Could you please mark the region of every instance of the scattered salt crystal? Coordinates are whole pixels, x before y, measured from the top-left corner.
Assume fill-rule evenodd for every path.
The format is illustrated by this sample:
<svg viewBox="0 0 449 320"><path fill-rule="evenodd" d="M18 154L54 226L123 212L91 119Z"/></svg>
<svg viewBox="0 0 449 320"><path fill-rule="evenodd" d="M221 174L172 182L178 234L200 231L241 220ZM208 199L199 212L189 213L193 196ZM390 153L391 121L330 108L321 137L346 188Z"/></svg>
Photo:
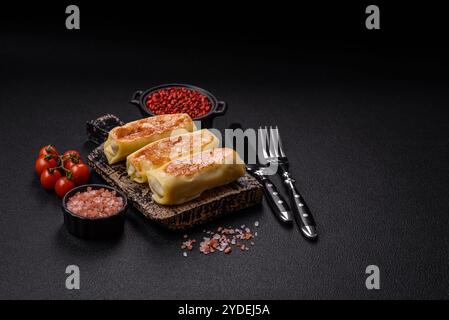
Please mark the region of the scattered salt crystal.
<svg viewBox="0 0 449 320"><path fill-rule="evenodd" d="M198 248L200 252L207 255L216 252L230 253L232 249L232 246L235 246L243 251L249 251L249 246L244 244L246 243L254 245L254 241L247 241L257 236L257 231L252 235L250 228L242 224L241 228L233 228L229 226L228 228L218 227L215 232L204 228L203 233L207 235L200 243ZM181 249L189 251L183 251L183 256L187 257L187 252L192 250L193 246L196 241L195 239L188 239L187 233L183 237L184 241L181 246ZM258 220L253 224L257 227L259 224Z"/></svg>
<svg viewBox="0 0 449 320"><path fill-rule="evenodd" d="M259 221L255 221L254 226L257 227L259 226Z"/></svg>

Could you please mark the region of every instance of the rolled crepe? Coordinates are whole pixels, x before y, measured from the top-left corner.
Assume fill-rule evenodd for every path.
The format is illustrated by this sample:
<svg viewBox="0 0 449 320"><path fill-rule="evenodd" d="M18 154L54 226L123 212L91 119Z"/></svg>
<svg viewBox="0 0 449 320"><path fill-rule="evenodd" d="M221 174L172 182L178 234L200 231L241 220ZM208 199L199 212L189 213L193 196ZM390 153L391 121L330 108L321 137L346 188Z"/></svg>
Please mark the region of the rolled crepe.
<svg viewBox="0 0 449 320"><path fill-rule="evenodd" d="M174 205L184 203L200 196L202 192L234 181L245 174L245 165L234 150L227 148L216 148L189 156L173 160L159 168L148 172L147 175L149 185L153 193L153 198L157 203L165 205Z"/></svg>
<svg viewBox="0 0 449 320"><path fill-rule="evenodd" d="M147 172L158 168L172 160L209 149L216 148L219 144L218 138L207 129L197 131L172 137L168 137L151 143L131 154L127 158L127 171L132 180L141 183L147 182Z"/></svg>
<svg viewBox="0 0 449 320"><path fill-rule="evenodd" d="M160 139L197 130L191 118L186 114L169 114L150 117L128 123L122 126L113 128L109 133L107 141L104 144L104 152L107 158L109 164L113 164L125 159L130 154L136 151L146 145Z"/></svg>

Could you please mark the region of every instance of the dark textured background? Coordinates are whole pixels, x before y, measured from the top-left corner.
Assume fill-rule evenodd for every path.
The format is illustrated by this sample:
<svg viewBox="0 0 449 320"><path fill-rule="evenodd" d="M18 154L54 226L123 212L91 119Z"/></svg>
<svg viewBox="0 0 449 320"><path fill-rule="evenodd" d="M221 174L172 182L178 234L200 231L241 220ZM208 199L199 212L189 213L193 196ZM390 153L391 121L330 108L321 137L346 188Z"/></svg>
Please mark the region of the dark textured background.
<svg viewBox="0 0 449 320"><path fill-rule="evenodd" d="M255 12L234 7L218 8L220 15L201 12L188 17L165 8L138 8L134 5L105 12L103 7L82 7L81 31L69 32L64 29L64 5L48 7L46 21L39 20L38 10L2 11L0 54L1 187L0 194L0 298L140 298L209 299L374 298L448 298L449 205L448 198L448 57L444 42L446 32L433 19L424 27L406 28L403 23L391 21L393 13L401 13L399 9L384 10L383 29L374 35L363 29L363 5L350 8L340 24L335 11L316 8L293 12L285 8ZM74 238L63 229L60 199L42 189L33 170L36 153L43 144L53 143L61 150L75 147L86 156L93 146L85 142L85 121L107 113L114 113L126 121L139 118L138 110L128 103L133 91L168 82L183 82L201 86L229 103L228 115L215 121L220 130L237 121L248 128L263 125L279 125L297 183L317 220L320 236L318 243L305 242L297 230L281 226L265 205L230 216L207 226L252 224L260 220L256 244L249 252L204 256L196 250L185 259L180 248L182 235L169 232L147 221L136 210L130 210L123 237L111 242L90 242ZM365 287L365 267L371 264L379 265L381 272L381 291L368 291ZM65 290L65 266L75 264L81 268L81 291ZM203 227L188 233L198 239ZM437 13L441 10L421 9L422 14ZM198 17L214 22L206 25ZM284 16L280 25L272 22ZM91 181L102 182L95 175Z"/></svg>

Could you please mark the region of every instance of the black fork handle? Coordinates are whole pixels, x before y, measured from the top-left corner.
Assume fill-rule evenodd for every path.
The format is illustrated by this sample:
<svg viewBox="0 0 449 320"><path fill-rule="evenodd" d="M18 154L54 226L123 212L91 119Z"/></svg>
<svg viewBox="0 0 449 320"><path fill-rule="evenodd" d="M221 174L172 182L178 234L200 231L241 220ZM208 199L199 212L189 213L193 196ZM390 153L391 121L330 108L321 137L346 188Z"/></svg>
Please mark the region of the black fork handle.
<svg viewBox="0 0 449 320"><path fill-rule="evenodd" d="M301 195L298 191L295 184L295 180L288 177L283 180L288 190L293 214L294 218L302 233L307 239L312 240L316 240L318 236L317 234L315 221L306 203Z"/></svg>
<svg viewBox="0 0 449 320"><path fill-rule="evenodd" d="M259 179L261 183L262 183L264 187L264 191L267 201L270 206L272 210L276 215L279 220L285 223L291 223L293 221L291 211L287 203L283 197L279 192L276 187L271 180L264 176L260 176Z"/></svg>

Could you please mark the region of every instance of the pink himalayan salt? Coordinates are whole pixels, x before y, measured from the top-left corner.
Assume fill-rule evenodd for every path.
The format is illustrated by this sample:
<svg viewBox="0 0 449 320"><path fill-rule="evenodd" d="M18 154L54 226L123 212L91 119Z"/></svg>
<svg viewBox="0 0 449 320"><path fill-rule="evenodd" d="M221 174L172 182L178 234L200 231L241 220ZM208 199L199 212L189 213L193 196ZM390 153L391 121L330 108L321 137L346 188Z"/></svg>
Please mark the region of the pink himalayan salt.
<svg viewBox="0 0 449 320"><path fill-rule="evenodd" d="M78 192L68 199L67 206L68 210L79 216L87 218L99 218L108 217L117 214L122 209L124 204L122 197L117 195L115 191L110 191L104 188L93 189L89 186L85 192Z"/></svg>

